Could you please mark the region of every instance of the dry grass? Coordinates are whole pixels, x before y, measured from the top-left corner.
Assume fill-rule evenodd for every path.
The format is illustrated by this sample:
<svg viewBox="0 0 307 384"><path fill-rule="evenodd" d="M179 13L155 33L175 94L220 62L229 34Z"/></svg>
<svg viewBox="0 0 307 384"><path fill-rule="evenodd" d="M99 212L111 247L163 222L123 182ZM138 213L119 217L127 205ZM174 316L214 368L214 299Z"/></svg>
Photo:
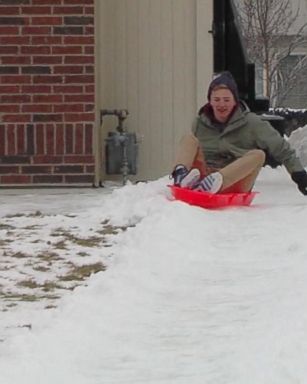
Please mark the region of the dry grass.
<svg viewBox="0 0 307 384"><path fill-rule="evenodd" d="M0 230L6 231L0 242L0 250L2 247L2 255L0 271L15 269L19 275L15 279L13 288L0 287L0 298L3 304L3 311L7 311L17 306L20 302L29 303L43 301L44 308L48 309L56 307L55 301L63 296L63 290L72 290L84 283L91 275L106 270L105 265L101 262L86 262L86 257L90 259L93 252L92 249L112 246L111 238L126 230L128 227L112 226L107 219L97 228L90 229L93 235L85 237L75 233L75 228L56 228L50 234L54 241L44 241L43 237L39 237L39 232L43 226L39 224L41 218L55 215L46 215L39 211L27 214L19 213L5 216L9 219L15 219L16 223L19 217L37 218L34 224L21 227L11 225L11 220L7 224L4 217L0 225ZM38 236L30 240L30 243L43 244L44 248L39 251L28 252L10 249L10 243L24 241L31 232L37 231ZM76 256L84 258L84 265L76 265L70 253L75 248ZM36 279L38 272L43 281ZM64 215L70 218L77 217L74 215ZM48 249L44 251L46 244Z"/></svg>
<svg viewBox="0 0 307 384"><path fill-rule="evenodd" d="M59 281L83 281L91 275L98 272L103 271L105 271L106 267L100 262L92 264L77 266L72 264L72 267L68 273L64 275L60 276L58 276Z"/></svg>

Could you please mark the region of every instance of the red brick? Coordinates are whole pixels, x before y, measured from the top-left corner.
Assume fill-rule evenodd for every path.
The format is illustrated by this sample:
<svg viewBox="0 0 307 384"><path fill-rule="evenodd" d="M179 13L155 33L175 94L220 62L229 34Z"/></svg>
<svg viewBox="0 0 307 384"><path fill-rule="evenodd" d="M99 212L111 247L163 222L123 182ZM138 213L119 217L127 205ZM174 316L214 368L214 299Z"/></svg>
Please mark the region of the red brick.
<svg viewBox="0 0 307 384"><path fill-rule="evenodd" d="M19 17L19 15L17 16L13 16L1 17L1 24L6 25L28 25L30 22L30 18L28 17Z"/></svg>
<svg viewBox="0 0 307 384"><path fill-rule="evenodd" d="M33 122L60 122L64 119L63 118L62 114L34 114L33 117Z"/></svg>
<svg viewBox="0 0 307 384"><path fill-rule="evenodd" d="M0 126L0 150L5 158L13 160L26 155L29 162L27 167L22 163L6 163L6 172L19 172L14 174L7 173L0 176L0 183L5 176L8 184L61 184L93 183L93 176L95 169L92 144L95 114L91 111L95 102L94 69L94 33L93 24L94 0L17 0L7 4L1 16L0 33L0 54L2 67L0 85L0 111L4 106L3 121L7 123ZM8 73L8 66L14 71L13 67L21 68L16 74ZM72 174L53 174L56 165L59 172L72 172ZM7 128L10 137L8 141L4 140ZM7 179L12 176L19 176L19 179ZM0 3L0 15L3 8ZM8 166L17 168L8 170ZM15 131L15 136L11 133Z"/></svg>
<svg viewBox="0 0 307 384"><path fill-rule="evenodd" d="M64 44L72 44L85 45L85 44L89 45L94 44L94 37L90 36L65 36L64 39Z"/></svg>
<svg viewBox="0 0 307 384"><path fill-rule="evenodd" d="M52 112L52 105L48 104L27 104L22 106L22 112L26 112L41 113L48 113Z"/></svg>
<svg viewBox="0 0 307 384"><path fill-rule="evenodd" d="M63 96L61 95L52 94L50 95L44 95L34 94L33 97L33 102L36 103L61 103L63 100Z"/></svg>
<svg viewBox="0 0 307 384"><path fill-rule="evenodd" d="M13 165L26 164L30 164L31 158L30 160L30 156L18 155L11 155L9 156L2 156L0 159L0 163L8 165L9 164Z"/></svg>
<svg viewBox="0 0 307 384"><path fill-rule="evenodd" d="M30 184L31 182L31 176L27 175L6 175L1 177L1 184Z"/></svg>
<svg viewBox="0 0 307 384"><path fill-rule="evenodd" d="M60 36L33 36L31 42L34 45L44 45L61 44L62 39Z"/></svg>
<svg viewBox="0 0 307 384"><path fill-rule="evenodd" d="M41 14L50 14L51 12L51 7L45 6L30 6L26 7L21 7L21 10L22 14L34 15Z"/></svg>
<svg viewBox="0 0 307 384"><path fill-rule="evenodd" d="M85 46L83 47L84 53L84 54L89 55L94 54L94 47L92 46Z"/></svg>
<svg viewBox="0 0 307 384"><path fill-rule="evenodd" d="M92 2L95 0L64 0L64 5L72 4L76 4L80 5L82 4L87 5L91 5L95 4Z"/></svg>
<svg viewBox="0 0 307 384"><path fill-rule="evenodd" d="M27 36L6 36L4 37L0 37L0 44L5 45L13 45L20 46L24 45L29 44L30 40L31 39Z"/></svg>
<svg viewBox="0 0 307 384"><path fill-rule="evenodd" d="M94 18L91 16L78 16L72 15L74 16L69 15L64 17L64 25L68 26L71 25L87 26L95 24L94 23Z"/></svg>
<svg viewBox="0 0 307 384"><path fill-rule="evenodd" d="M4 104L0 105L0 112L3 113L19 113L20 111L20 106L15 104Z"/></svg>
<svg viewBox="0 0 307 384"><path fill-rule="evenodd" d="M33 155L35 151L35 146L34 129L34 125L32 124L27 124L26 131L26 150L27 154Z"/></svg>
<svg viewBox="0 0 307 384"><path fill-rule="evenodd" d="M81 26L59 26L57 27L53 27L53 34L58 35L82 35L83 33L83 27Z"/></svg>
<svg viewBox="0 0 307 384"><path fill-rule="evenodd" d="M19 168L18 166L4 165L0 165L0 174L10 174L19 173Z"/></svg>
<svg viewBox="0 0 307 384"><path fill-rule="evenodd" d="M28 17L11 16L5 17L0 16L0 23L3 25L28 25L30 21Z"/></svg>
<svg viewBox="0 0 307 384"><path fill-rule="evenodd" d="M82 74L84 71L84 67L75 65L76 66L71 66L65 65L67 66L54 66L53 69L53 73L56 74Z"/></svg>
<svg viewBox="0 0 307 384"><path fill-rule="evenodd" d="M94 7L85 7L84 9L84 13L87 14L94 14Z"/></svg>
<svg viewBox="0 0 307 384"><path fill-rule="evenodd" d="M21 75L7 75L2 77L2 83L5 84L24 84L31 83L31 76Z"/></svg>
<svg viewBox="0 0 307 384"><path fill-rule="evenodd" d="M0 35L18 35L19 33L19 28L14 26L0 26Z"/></svg>
<svg viewBox="0 0 307 384"><path fill-rule="evenodd" d="M33 17L32 20L32 24L35 25L53 25L51 26L58 25L62 25L62 17Z"/></svg>
<svg viewBox="0 0 307 384"><path fill-rule="evenodd" d="M85 68L85 72L88 74L94 74L94 66L86 66Z"/></svg>
<svg viewBox="0 0 307 384"><path fill-rule="evenodd" d="M84 108L85 112L90 112L94 111L94 106L95 108L94 104L86 104Z"/></svg>
<svg viewBox="0 0 307 384"><path fill-rule="evenodd" d="M94 76L92 75L66 75L64 81L66 84L73 83L93 83L94 81Z"/></svg>
<svg viewBox="0 0 307 384"><path fill-rule="evenodd" d="M65 127L65 153L68 154L72 154L73 152L73 128L72 124L66 124Z"/></svg>
<svg viewBox="0 0 307 384"><path fill-rule="evenodd" d="M83 14L83 7L77 6L62 6L60 7L54 7L53 9L53 13L56 14L67 14L71 15L76 14Z"/></svg>
<svg viewBox="0 0 307 384"><path fill-rule="evenodd" d="M57 105L54 105L54 111L55 113L60 112L83 112L84 110L83 104L61 104Z"/></svg>
<svg viewBox="0 0 307 384"><path fill-rule="evenodd" d="M76 65L85 64L93 64L94 62L94 57L92 56L67 56L65 57L64 58L64 63L67 64L78 64Z"/></svg>
<svg viewBox="0 0 307 384"><path fill-rule="evenodd" d="M82 95L65 95L64 98L64 102L94 102L94 95L86 95L80 94Z"/></svg>
<svg viewBox="0 0 307 384"><path fill-rule="evenodd" d="M0 53L1 55L10 54L16 55L18 52L18 47L16 46L0 46Z"/></svg>
<svg viewBox="0 0 307 384"><path fill-rule="evenodd" d="M93 35L95 31L94 27L92 26L86 26L85 29L85 34L88 35Z"/></svg>
<svg viewBox="0 0 307 384"><path fill-rule="evenodd" d="M42 174L51 173L51 166L39 165L32 165L30 166L23 166L21 169L22 173L25 174Z"/></svg>
<svg viewBox="0 0 307 384"><path fill-rule="evenodd" d="M94 85L86 85L85 88L85 92L88 93L93 93L95 92L95 88Z"/></svg>
<svg viewBox="0 0 307 384"><path fill-rule="evenodd" d="M25 129L24 125L17 125L17 152L18 154L22 154L25 153Z"/></svg>
<svg viewBox="0 0 307 384"><path fill-rule="evenodd" d="M94 175L92 174L90 175L65 175L64 178L65 183L78 184L93 184L94 180Z"/></svg>
<svg viewBox="0 0 307 384"><path fill-rule="evenodd" d="M31 62L31 58L28 56L5 56L7 57L2 57L2 63L3 65L8 64L30 64Z"/></svg>
<svg viewBox="0 0 307 384"><path fill-rule="evenodd" d="M1 7L1 12L0 10L1 15L18 15L20 10L20 8L18 7L11 7L7 6L5 7Z"/></svg>
<svg viewBox="0 0 307 384"><path fill-rule="evenodd" d="M94 157L91 155L67 155L69 156L65 156L64 159L65 163L80 164L93 164L94 162Z"/></svg>
<svg viewBox="0 0 307 384"><path fill-rule="evenodd" d="M2 117L2 121L5 122L9 122L13 123L20 122L20 123L25 122L31 122L31 115L22 114L18 114L14 115L7 114Z"/></svg>
<svg viewBox="0 0 307 384"><path fill-rule="evenodd" d="M51 87L47 85L29 85L27 86L22 86L22 92L25 93L35 94L40 93L47 93L47 94L51 93Z"/></svg>
<svg viewBox="0 0 307 384"><path fill-rule="evenodd" d="M85 127L85 153L88 154L93 154L93 125L91 124L86 124Z"/></svg>
<svg viewBox="0 0 307 384"><path fill-rule="evenodd" d="M51 34L51 27L43 26L26 26L22 27L22 34L25 35L47 35Z"/></svg>
<svg viewBox="0 0 307 384"><path fill-rule="evenodd" d="M33 64L61 64L63 61L63 57L61 56L35 56L37 57L33 57Z"/></svg>
<svg viewBox="0 0 307 384"><path fill-rule="evenodd" d="M47 124L46 129L46 151L48 155L51 155L55 153L54 149L55 139L55 126L50 124Z"/></svg>
<svg viewBox="0 0 307 384"><path fill-rule="evenodd" d="M54 86L54 92L57 93L82 93L83 89L83 87L81 86L76 86L72 85L66 86L68 85L62 86L56 86L58 85Z"/></svg>
<svg viewBox="0 0 307 384"><path fill-rule="evenodd" d="M19 73L19 69L18 66L7 66L9 65L5 66L4 65L0 66L0 76L5 75L13 74L17 74Z"/></svg>
<svg viewBox="0 0 307 384"><path fill-rule="evenodd" d="M75 137L74 144L75 148L74 149L74 153L79 154L83 154L84 152L84 129L83 124L77 124L75 127Z"/></svg>
<svg viewBox="0 0 307 384"><path fill-rule="evenodd" d="M37 74L35 75L42 74L51 74L51 67L49 66L35 66L29 65L31 66L24 66L20 69L22 69L22 74Z"/></svg>
<svg viewBox="0 0 307 384"><path fill-rule="evenodd" d="M36 55L47 54L45 55L50 54L51 50L52 49L48 46L31 46L27 45L29 46L22 46L21 49L21 53L24 54Z"/></svg>
<svg viewBox="0 0 307 384"><path fill-rule="evenodd" d="M0 156L1 156L5 154L5 125L0 125Z"/></svg>
<svg viewBox="0 0 307 384"><path fill-rule="evenodd" d="M29 95L24 95L26 94L19 95L19 94L17 95L7 95L1 96L0 101L2 103L6 103L4 102L11 103L26 103L31 102L31 96Z"/></svg>
<svg viewBox="0 0 307 384"><path fill-rule="evenodd" d="M59 164L63 162L63 158L62 156L46 155L37 155L33 157L33 164Z"/></svg>
<svg viewBox="0 0 307 384"><path fill-rule="evenodd" d="M62 83L63 78L61 77L63 76L45 75L36 75L38 76L33 76L33 83L36 84L45 84L58 83Z"/></svg>
<svg viewBox="0 0 307 384"><path fill-rule="evenodd" d="M6 133L6 154L9 155L15 155L16 153L16 129L15 125L10 124L7 126Z"/></svg>
<svg viewBox="0 0 307 384"><path fill-rule="evenodd" d="M51 74L52 70L53 69L49 66L42 65L40 66L34 65L36 66L29 65L31 66L24 66L20 69L22 69L22 74L31 74L35 75L42 74Z"/></svg>
<svg viewBox="0 0 307 384"><path fill-rule="evenodd" d="M1 86L0 84L0 93L7 94L12 94L19 93L19 91L20 87L15 85L13 86Z"/></svg>
<svg viewBox="0 0 307 384"><path fill-rule="evenodd" d="M54 173L83 173L83 166L81 165L61 165L59 166L55 166L54 169Z"/></svg>
<svg viewBox="0 0 307 384"><path fill-rule="evenodd" d="M50 1L52 1L52 5L56 5L61 4L61 0L32 0L32 4L35 5L50 5Z"/></svg>
<svg viewBox="0 0 307 384"><path fill-rule="evenodd" d="M56 125L55 142L55 150L57 154L64 154L64 128L62 124L58 124Z"/></svg>
<svg viewBox="0 0 307 384"><path fill-rule="evenodd" d="M92 113L77 113L71 114L68 113L64 114L64 121L67 122L79 122L90 121L94 121L95 119L95 115Z"/></svg>
<svg viewBox="0 0 307 384"><path fill-rule="evenodd" d="M36 127L36 153L39 154L45 154L45 129L44 125L40 124L37 124Z"/></svg>
<svg viewBox="0 0 307 384"><path fill-rule="evenodd" d="M59 184L63 183L63 176L59 175L33 175L33 183L38 184L48 184L46 185L53 184Z"/></svg>
<svg viewBox="0 0 307 384"><path fill-rule="evenodd" d="M82 54L82 47L80 46L55 46L53 47L52 48L52 54L58 55L75 54L77 55Z"/></svg>
<svg viewBox="0 0 307 384"><path fill-rule="evenodd" d="M93 174L95 171L95 165L90 165L92 166L85 166L85 173L89 173Z"/></svg>

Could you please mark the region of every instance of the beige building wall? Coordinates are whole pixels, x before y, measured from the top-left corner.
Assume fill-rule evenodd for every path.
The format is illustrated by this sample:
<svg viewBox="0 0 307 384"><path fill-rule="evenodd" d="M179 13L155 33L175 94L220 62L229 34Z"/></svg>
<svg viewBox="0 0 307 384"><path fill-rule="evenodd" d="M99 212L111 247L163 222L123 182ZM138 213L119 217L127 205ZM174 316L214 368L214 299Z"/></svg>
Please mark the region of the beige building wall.
<svg viewBox="0 0 307 384"><path fill-rule="evenodd" d="M213 45L212 36L209 32L212 25L212 0L96 0L96 17L97 35L96 39L97 57L97 109L128 109L129 116L125 123L129 132L136 132L141 141L139 145L139 171L134 180L147 180L154 179L169 173L180 137L189 130L199 107L204 103L207 85L212 76L213 66ZM116 129L116 119L106 117L98 137L97 153L103 152L103 148L99 148L107 131ZM101 171L103 176L104 163Z"/></svg>

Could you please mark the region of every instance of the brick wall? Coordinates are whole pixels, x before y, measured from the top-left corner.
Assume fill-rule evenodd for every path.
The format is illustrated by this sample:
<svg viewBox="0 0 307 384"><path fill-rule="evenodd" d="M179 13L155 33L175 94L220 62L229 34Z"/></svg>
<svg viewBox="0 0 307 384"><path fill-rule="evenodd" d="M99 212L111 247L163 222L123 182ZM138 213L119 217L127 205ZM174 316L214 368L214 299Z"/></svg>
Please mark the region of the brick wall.
<svg viewBox="0 0 307 384"><path fill-rule="evenodd" d="M92 143L95 117L94 108L94 0L0 0L0 186L11 185L23 185L88 184L93 182L94 166L93 147Z"/></svg>

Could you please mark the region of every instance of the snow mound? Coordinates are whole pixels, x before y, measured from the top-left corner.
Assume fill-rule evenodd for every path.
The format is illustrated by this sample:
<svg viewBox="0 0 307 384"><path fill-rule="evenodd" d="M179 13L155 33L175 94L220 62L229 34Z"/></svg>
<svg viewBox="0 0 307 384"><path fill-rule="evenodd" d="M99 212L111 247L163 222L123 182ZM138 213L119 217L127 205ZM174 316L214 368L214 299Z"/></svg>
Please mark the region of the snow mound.
<svg viewBox="0 0 307 384"><path fill-rule="evenodd" d="M306 126L299 128L292 132L288 140L289 143L293 149L295 149L296 153L300 160L303 166L306 167L307 165L307 124Z"/></svg>

